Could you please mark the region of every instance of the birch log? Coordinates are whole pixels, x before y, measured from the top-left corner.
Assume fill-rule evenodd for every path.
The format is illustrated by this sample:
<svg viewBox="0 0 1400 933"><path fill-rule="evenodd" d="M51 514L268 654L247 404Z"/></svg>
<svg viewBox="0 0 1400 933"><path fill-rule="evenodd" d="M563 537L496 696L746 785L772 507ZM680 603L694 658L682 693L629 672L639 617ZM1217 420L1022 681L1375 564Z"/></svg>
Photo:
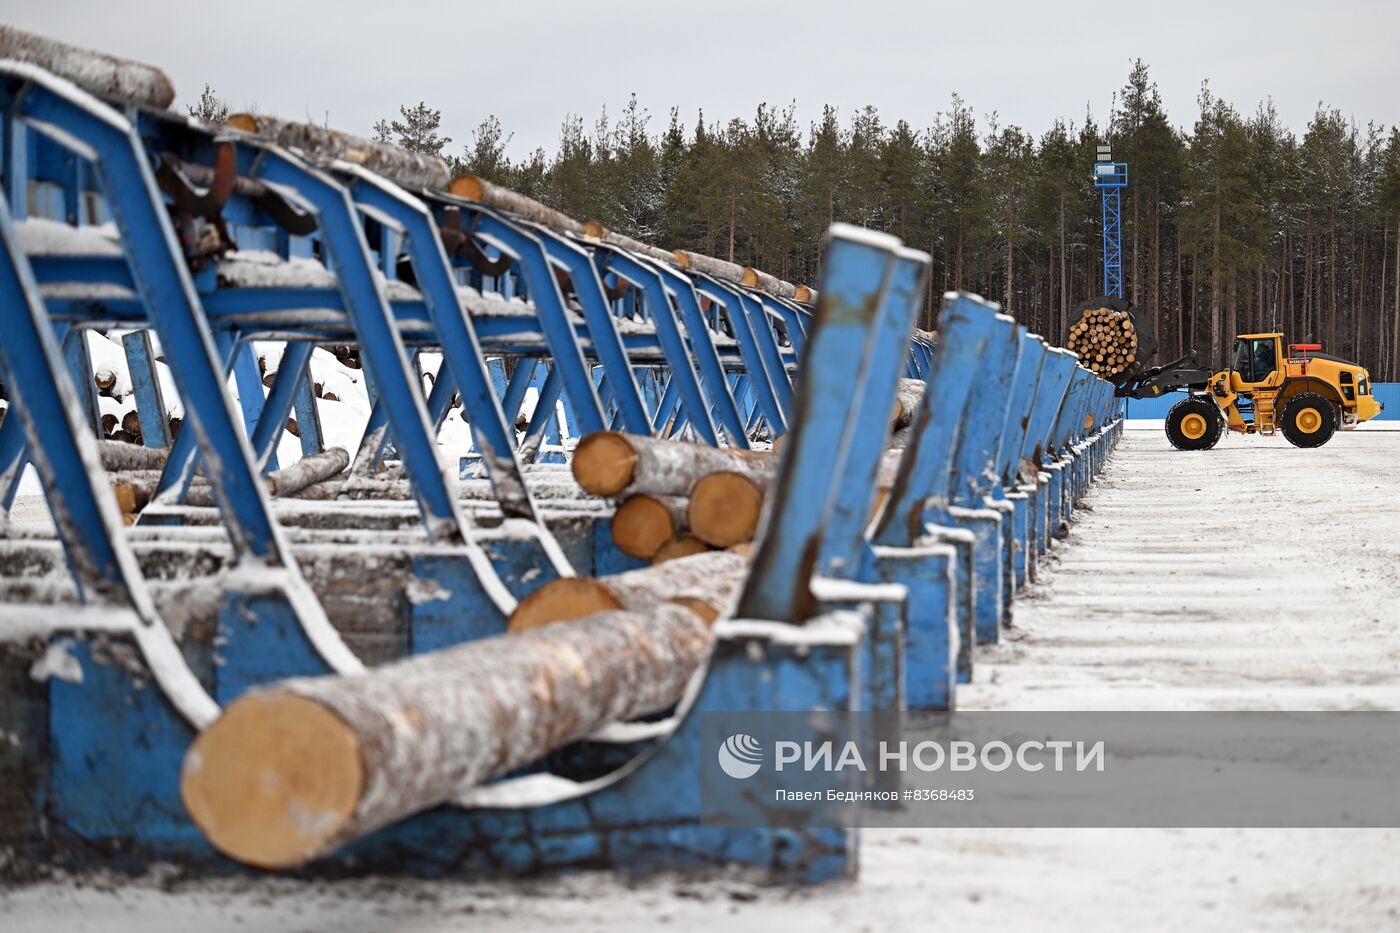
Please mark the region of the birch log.
<svg viewBox="0 0 1400 933"><path fill-rule="evenodd" d="M268 491L273 495L290 496L310 485L330 479L349 467L349 454L344 448L332 447L322 452L302 459L286 467L273 472L267 476Z"/></svg>
<svg viewBox="0 0 1400 933"><path fill-rule="evenodd" d="M780 279L775 276L752 267L745 267L742 272L740 284L757 288L772 295L783 298L794 298L796 294L796 286Z"/></svg>
<svg viewBox="0 0 1400 933"><path fill-rule="evenodd" d="M459 197L512 213L531 221L551 228L581 236L585 234L584 226L566 215L526 196L472 175L465 175L453 179L449 187L450 193Z"/></svg>
<svg viewBox="0 0 1400 933"><path fill-rule="evenodd" d="M606 725L666 709L680 699L691 676L706 662L711 643L708 628L692 611L662 605L645 614L607 613L576 622L481 640L347 676L294 679L251 691L236 701L189 747L181 774L182 800L198 827L218 850L241 862L270 869L295 867L409 815L452 800L460 791L527 764Z"/></svg>
<svg viewBox="0 0 1400 933"><path fill-rule="evenodd" d="M109 471L140 470L158 470L164 467L168 452L162 448L149 448L113 441L98 441L99 453L103 468Z"/></svg>
<svg viewBox="0 0 1400 933"><path fill-rule="evenodd" d="M609 526L614 542L625 555L643 560L650 560L664 544L686 528L686 501L683 497L640 495L629 496L616 510Z"/></svg>
<svg viewBox="0 0 1400 933"><path fill-rule="evenodd" d="M665 604L683 600L686 606L710 623L726 610L736 595L747 573L748 560L728 551L708 551L654 566L601 578L561 578L549 582L521 601L508 622L508 631L523 631L558 622L582 618L595 613L622 610L639 613L648 613Z"/></svg>
<svg viewBox="0 0 1400 933"><path fill-rule="evenodd" d="M675 264L677 260L674 253L608 230L601 224L593 221L583 223L583 234L586 238L610 244L669 265Z"/></svg>
<svg viewBox="0 0 1400 933"><path fill-rule="evenodd" d="M818 290L805 285L798 285L795 290L794 299L799 302L809 304L815 304L818 297Z"/></svg>
<svg viewBox="0 0 1400 933"><path fill-rule="evenodd" d="M925 389L925 381L905 378L900 380L891 416L891 431L897 431L912 424L919 408Z"/></svg>
<svg viewBox="0 0 1400 933"><path fill-rule="evenodd" d="M680 534L673 538L660 548L652 560L652 567L669 562L710 552L711 548L701 540L689 534Z"/></svg>
<svg viewBox="0 0 1400 933"><path fill-rule="evenodd" d="M687 495L699 479L713 472L729 471L770 480L776 467L777 457L771 452L743 451L613 432L595 432L582 440L576 450L572 464L573 475L581 487L594 495L611 496L624 492L666 496Z"/></svg>
<svg viewBox="0 0 1400 933"><path fill-rule="evenodd" d="M156 67L61 42L7 26L0 26L0 57L38 66L75 84L87 91L98 96L162 110L169 107L175 96L173 84L165 73Z"/></svg>
<svg viewBox="0 0 1400 933"><path fill-rule="evenodd" d="M286 121L260 114L242 113L230 116L225 122L226 126L253 134L287 148L298 149L320 165L343 161L365 168L410 189L443 189L449 185L450 172L446 163L441 159L422 153L411 152L397 146L339 132L315 124Z"/></svg>
<svg viewBox="0 0 1400 933"><path fill-rule="evenodd" d="M705 274L721 280L738 284L742 282L745 268L734 263L721 260L686 250L675 250L675 263L682 268Z"/></svg>
<svg viewBox="0 0 1400 933"><path fill-rule="evenodd" d="M765 495L771 476L758 478L731 471L717 471L701 478L692 489L687 511L687 525L694 536L710 546L724 548L753 540L757 529Z"/></svg>

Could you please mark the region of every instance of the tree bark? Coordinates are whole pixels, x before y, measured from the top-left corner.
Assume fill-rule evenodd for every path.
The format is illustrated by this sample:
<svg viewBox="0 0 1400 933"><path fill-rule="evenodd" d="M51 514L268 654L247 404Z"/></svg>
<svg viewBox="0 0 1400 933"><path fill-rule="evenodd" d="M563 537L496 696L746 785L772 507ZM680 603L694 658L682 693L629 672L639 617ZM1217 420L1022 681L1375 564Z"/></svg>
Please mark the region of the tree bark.
<svg viewBox="0 0 1400 933"><path fill-rule="evenodd" d="M752 267L745 267L741 274L740 284L750 287L755 287L771 295L783 298L795 298L797 293L797 287L790 283L780 280L775 276Z"/></svg>
<svg viewBox="0 0 1400 933"><path fill-rule="evenodd" d="M684 597L685 605L710 624L730 607L747 574L748 561L740 555L722 550L706 552L611 576L596 578L562 578L550 581L522 600L511 616L508 625L510 631L517 632L585 617L595 613L622 610L639 613L652 613L659 607Z"/></svg>
<svg viewBox="0 0 1400 933"><path fill-rule="evenodd" d="M266 478L269 492L275 496L290 496L312 484L330 479L338 475L349 467L349 454L344 448L332 447L312 456L306 457L286 467L271 473Z"/></svg>
<svg viewBox="0 0 1400 933"><path fill-rule="evenodd" d="M518 634L488 638L351 675L288 680L244 694L192 743L181 773L181 796L196 824L217 849L241 862L272 869L295 867L409 815L451 801L464 790L523 766L606 725L666 709L680 699L691 677L705 663L712 642L707 626L690 610L662 605L645 614L616 612Z"/></svg>
<svg viewBox="0 0 1400 933"><path fill-rule="evenodd" d="M675 250L675 263L683 269L692 269L721 280L741 285L745 271L742 266L686 250Z"/></svg>
<svg viewBox="0 0 1400 933"><path fill-rule="evenodd" d="M573 475L583 489L595 495L613 496L623 492L668 496L687 496L699 480L712 472L729 471L749 476L766 484L776 469L777 455L770 451L745 451L610 432L596 432L583 439L576 450L572 466Z"/></svg>
<svg viewBox="0 0 1400 933"><path fill-rule="evenodd" d="M423 153L411 152L389 143L383 143L339 132L311 123L295 123L260 114L240 113L229 117L225 125L234 129L254 134L286 148L300 150L314 162L323 165L336 161L342 161L365 168L411 190L448 188L451 174L444 160Z"/></svg>
<svg viewBox="0 0 1400 933"><path fill-rule="evenodd" d="M23 31L10 26L0 26L0 57L35 65L72 82L87 91L100 97L161 110L167 109L175 98L175 89L167 75L156 67L76 46Z"/></svg>
<svg viewBox="0 0 1400 933"><path fill-rule="evenodd" d="M466 175L452 180L449 189L453 195L511 213L547 227L581 236L585 235L584 226L561 212L548 207L530 198L476 176Z"/></svg>

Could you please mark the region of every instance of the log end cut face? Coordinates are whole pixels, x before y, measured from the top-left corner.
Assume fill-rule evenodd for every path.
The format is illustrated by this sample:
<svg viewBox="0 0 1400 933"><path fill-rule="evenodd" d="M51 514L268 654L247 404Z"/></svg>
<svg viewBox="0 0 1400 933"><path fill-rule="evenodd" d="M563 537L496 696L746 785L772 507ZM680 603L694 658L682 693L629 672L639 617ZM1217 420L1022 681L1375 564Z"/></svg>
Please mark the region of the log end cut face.
<svg viewBox="0 0 1400 933"><path fill-rule="evenodd" d="M315 701L287 692L246 696L230 706L221 718L197 737L187 753L181 775L182 800L196 824L218 850L242 862L269 869L294 867L324 850L353 817L366 781L360 745L353 730L337 715Z"/></svg>
<svg viewBox="0 0 1400 933"><path fill-rule="evenodd" d="M612 520L611 529L614 541L625 554L636 559L649 560L657 553L659 549L678 532L671 513L664 503L651 496L632 496L617 509Z"/></svg>
<svg viewBox="0 0 1400 933"><path fill-rule="evenodd" d="M573 472L576 480L583 489L597 496L612 496L622 491L632 481L638 460L636 452L625 436L614 432L598 432L588 436L579 443L573 462Z"/></svg>
<svg viewBox="0 0 1400 933"><path fill-rule="evenodd" d="M702 478L694 487L689 503L688 524L693 534L708 545L724 548L752 540L756 533L763 503L763 490L748 477L734 472L716 472Z"/></svg>
<svg viewBox="0 0 1400 933"><path fill-rule="evenodd" d="M553 580L538 589L520 602L509 618L507 631L520 632L557 622L579 619L595 613L623 609L622 604L600 583L593 579L573 577Z"/></svg>

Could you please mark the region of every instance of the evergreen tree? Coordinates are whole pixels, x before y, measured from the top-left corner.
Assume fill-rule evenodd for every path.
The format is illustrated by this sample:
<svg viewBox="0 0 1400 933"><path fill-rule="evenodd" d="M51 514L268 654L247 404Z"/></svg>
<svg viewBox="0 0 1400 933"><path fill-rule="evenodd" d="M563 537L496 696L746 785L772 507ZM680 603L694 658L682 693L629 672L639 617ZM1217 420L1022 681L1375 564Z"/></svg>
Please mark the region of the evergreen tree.
<svg viewBox="0 0 1400 933"><path fill-rule="evenodd" d="M401 119L381 120L374 125L375 139L385 142L392 141L402 148L415 152L441 157L444 149L452 140L437 133L441 122L441 112L428 107L423 101L410 108L406 105L399 106Z"/></svg>
<svg viewBox="0 0 1400 933"><path fill-rule="evenodd" d="M210 85L206 83L199 99L194 105L188 105L187 109L190 116L209 123L221 124L228 118L230 109L228 105L217 96Z"/></svg>

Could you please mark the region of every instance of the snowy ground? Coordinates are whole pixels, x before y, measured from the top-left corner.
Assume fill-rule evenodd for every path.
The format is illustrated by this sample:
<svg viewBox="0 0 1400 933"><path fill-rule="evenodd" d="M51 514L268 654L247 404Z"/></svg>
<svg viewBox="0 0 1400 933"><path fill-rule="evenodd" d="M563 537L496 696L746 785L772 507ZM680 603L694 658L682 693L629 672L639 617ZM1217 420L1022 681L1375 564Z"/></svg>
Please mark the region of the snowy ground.
<svg viewBox="0 0 1400 933"><path fill-rule="evenodd" d="M1227 437L1212 453L1186 454L1171 450L1156 425L1131 428L1073 530L1016 610L1016 628L1002 645L980 655L976 683L960 695L963 707L991 709L1400 709L1400 529L1394 504L1400 496L1400 430L1367 430L1344 434L1319 451L1297 451L1281 439ZM0 896L0 929L7 931L338 931L650 930L724 927L726 931L941 929L1400 929L1400 831L1166 830L919 830L866 831L860 880L813 891L764 890L739 882L662 879L631 887L608 876L582 875L529 885L362 882L348 886L282 883L173 884L53 883Z"/></svg>

